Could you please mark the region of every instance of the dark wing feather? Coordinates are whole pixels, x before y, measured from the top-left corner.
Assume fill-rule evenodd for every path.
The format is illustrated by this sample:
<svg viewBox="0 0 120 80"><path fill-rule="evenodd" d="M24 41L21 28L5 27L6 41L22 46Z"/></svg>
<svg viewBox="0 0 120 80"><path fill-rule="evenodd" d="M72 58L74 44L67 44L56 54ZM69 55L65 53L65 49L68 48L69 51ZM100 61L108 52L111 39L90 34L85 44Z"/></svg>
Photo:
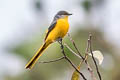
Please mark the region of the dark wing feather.
<svg viewBox="0 0 120 80"><path fill-rule="evenodd" d="M54 28L55 27L57 22L55 21L54 20L48 29L48 31L45 37L44 42L46 40L49 34Z"/></svg>

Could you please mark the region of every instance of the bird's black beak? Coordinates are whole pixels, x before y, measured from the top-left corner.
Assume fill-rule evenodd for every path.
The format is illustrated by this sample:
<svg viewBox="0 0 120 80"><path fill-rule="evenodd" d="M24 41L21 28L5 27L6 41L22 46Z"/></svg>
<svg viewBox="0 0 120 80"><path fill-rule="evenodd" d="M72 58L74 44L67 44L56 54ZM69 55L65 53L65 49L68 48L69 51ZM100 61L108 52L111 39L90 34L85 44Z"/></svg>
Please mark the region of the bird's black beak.
<svg viewBox="0 0 120 80"><path fill-rule="evenodd" d="M73 14L69 13L68 16L69 16Z"/></svg>

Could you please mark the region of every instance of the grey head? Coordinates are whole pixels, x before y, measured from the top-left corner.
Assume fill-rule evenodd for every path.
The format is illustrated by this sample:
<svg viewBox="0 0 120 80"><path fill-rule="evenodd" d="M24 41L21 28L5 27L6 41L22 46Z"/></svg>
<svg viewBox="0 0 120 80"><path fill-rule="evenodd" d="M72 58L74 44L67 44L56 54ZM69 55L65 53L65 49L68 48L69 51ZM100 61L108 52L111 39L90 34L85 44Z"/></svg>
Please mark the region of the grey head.
<svg viewBox="0 0 120 80"><path fill-rule="evenodd" d="M60 18L64 18L65 16L69 16L73 14L66 12L68 11L60 11L55 15L54 20L56 20Z"/></svg>

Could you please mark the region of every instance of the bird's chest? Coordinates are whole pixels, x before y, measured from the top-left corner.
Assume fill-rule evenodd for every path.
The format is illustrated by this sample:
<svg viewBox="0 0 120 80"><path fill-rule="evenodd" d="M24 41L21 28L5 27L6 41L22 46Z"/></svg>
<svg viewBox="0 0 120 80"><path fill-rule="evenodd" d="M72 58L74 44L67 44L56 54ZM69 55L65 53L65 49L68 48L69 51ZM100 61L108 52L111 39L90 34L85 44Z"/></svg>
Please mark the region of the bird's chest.
<svg viewBox="0 0 120 80"><path fill-rule="evenodd" d="M59 19L59 21L58 19L54 29L51 31L47 39L50 40L55 41L60 38L62 38L67 34L69 27L68 21L63 19Z"/></svg>
<svg viewBox="0 0 120 80"><path fill-rule="evenodd" d="M66 20L60 19L59 21L58 19L56 26L57 26L56 29L58 34L62 37L64 37L68 31L69 27L68 21Z"/></svg>

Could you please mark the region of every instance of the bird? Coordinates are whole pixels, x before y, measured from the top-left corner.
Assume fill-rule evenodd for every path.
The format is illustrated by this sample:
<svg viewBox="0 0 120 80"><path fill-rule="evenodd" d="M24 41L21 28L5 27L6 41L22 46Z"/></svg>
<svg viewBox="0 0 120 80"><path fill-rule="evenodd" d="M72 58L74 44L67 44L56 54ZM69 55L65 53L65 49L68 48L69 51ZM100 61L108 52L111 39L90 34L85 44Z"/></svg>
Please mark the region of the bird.
<svg viewBox="0 0 120 80"><path fill-rule="evenodd" d="M67 33L69 29L69 26L68 17L73 14L67 12L67 11L62 10L56 13L58 14L55 15L51 24L47 30L46 35L44 39L44 41L42 45L37 51L31 59L26 65L25 68L28 69L32 69L33 68L35 64L38 60L42 54L45 49L47 49L49 45L57 41L59 41L59 40L64 38L64 37Z"/></svg>

